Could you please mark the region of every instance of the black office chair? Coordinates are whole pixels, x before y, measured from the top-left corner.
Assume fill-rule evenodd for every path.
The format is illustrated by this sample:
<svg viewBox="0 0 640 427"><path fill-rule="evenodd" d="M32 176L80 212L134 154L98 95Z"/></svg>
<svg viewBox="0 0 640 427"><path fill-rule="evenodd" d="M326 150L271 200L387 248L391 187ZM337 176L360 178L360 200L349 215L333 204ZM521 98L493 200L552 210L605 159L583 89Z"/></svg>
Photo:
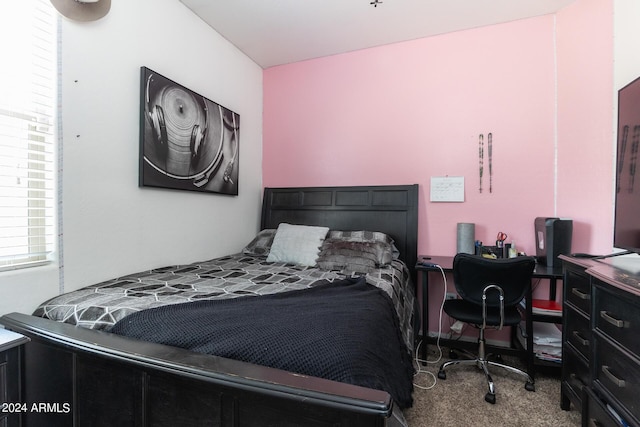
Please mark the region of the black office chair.
<svg viewBox="0 0 640 427"><path fill-rule="evenodd" d="M475 359L465 360L452 360L442 364L438 373L439 379L446 379L445 369L450 366L475 364L484 371L489 389L485 396L486 401L493 404L496 400L494 383L488 369L488 365L500 367L522 376L526 379L525 389L535 391L534 381L529 374L519 369L497 362L487 360L485 349L485 329L489 326L500 330L504 326L517 326L521 320L518 306L530 287L535 261L533 257L523 257L500 259L490 259L468 254L457 254L453 262L453 274L456 290L462 299L453 299L445 301L443 309L451 317L479 328L478 353Z"/></svg>

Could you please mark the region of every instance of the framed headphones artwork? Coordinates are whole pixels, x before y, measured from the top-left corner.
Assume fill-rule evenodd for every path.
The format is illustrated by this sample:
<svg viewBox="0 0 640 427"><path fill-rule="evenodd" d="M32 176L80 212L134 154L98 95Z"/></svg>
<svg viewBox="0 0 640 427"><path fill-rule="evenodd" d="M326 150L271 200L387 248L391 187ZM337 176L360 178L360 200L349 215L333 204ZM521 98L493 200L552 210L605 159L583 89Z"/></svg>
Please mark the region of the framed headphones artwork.
<svg viewBox="0 0 640 427"><path fill-rule="evenodd" d="M154 187L234 195L238 195L238 169L240 118L238 114L194 92L146 67L141 67L140 144L140 161L139 186Z"/></svg>

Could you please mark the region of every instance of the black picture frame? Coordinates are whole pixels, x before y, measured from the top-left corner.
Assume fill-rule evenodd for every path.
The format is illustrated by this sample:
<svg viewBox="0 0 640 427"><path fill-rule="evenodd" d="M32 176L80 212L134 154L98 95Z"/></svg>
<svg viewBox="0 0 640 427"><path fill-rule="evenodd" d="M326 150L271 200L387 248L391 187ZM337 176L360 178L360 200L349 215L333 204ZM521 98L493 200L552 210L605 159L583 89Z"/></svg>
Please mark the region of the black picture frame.
<svg viewBox="0 0 640 427"><path fill-rule="evenodd" d="M240 115L152 70L143 66L141 70L140 99L140 152L139 187L154 187L231 195L238 195Z"/></svg>

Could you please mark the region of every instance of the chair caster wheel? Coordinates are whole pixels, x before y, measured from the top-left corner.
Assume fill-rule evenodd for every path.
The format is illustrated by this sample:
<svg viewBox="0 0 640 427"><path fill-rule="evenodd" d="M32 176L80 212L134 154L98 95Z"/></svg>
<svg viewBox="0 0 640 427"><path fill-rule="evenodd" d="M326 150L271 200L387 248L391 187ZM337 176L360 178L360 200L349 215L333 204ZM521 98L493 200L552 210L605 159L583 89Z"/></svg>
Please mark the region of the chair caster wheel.
<svg viewBox="0 0 640 427"><path fill-rule="evenodd" d="M485 401L489 402L487 403L495 404L496 402L496 395L489 392L485 394Z"/></svg>
<svg viewBox="0 0 640 427"><path fill-rule="evenodd" d="M439 379L445 380L446 378L446 372L443 370L439 370L438 374L437 374Z"/></svg>
<svg viewBox="0 0 640 427"><path fill-rule="evenodd" d="M535 387L534 383L528 382L526 382L525 385L525 389L528 391L535 391Z"/></svg>

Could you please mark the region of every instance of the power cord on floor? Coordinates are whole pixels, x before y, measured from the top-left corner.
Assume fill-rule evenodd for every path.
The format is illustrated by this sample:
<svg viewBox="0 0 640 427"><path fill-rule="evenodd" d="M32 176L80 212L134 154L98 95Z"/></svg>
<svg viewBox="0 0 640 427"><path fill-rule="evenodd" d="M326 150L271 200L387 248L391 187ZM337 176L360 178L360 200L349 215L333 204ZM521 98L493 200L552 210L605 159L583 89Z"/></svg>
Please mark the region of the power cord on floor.
<svg viewBox="0 0 640 427"><path fill-rule="evenodd" d="M440 340L442 333L442 327L443 307L446 300L447 288L447 284L446 275L443 269L440 265L434 264L440 271L443 278L443 296L439 311L438 333L436 341L436 346L438 350L438 357L434 360L423 360L418 357L420 346L423 345L422 339L418 344L415 351L415 362L417 367L414 375L414 379L420 374L424 374L430 376L434 382L428 386L423 386L418 384L414 381L414 387L424 390L432 389L437 384L437 379L435 375L429 371L422 369L421 363L430 364L437 364L442 358L442 350L440 346ZM423 336L428 333L428 331L423 331ZM423 321L423 324L428 323ZM427 274L425 271L423 274Z"/></svg>

